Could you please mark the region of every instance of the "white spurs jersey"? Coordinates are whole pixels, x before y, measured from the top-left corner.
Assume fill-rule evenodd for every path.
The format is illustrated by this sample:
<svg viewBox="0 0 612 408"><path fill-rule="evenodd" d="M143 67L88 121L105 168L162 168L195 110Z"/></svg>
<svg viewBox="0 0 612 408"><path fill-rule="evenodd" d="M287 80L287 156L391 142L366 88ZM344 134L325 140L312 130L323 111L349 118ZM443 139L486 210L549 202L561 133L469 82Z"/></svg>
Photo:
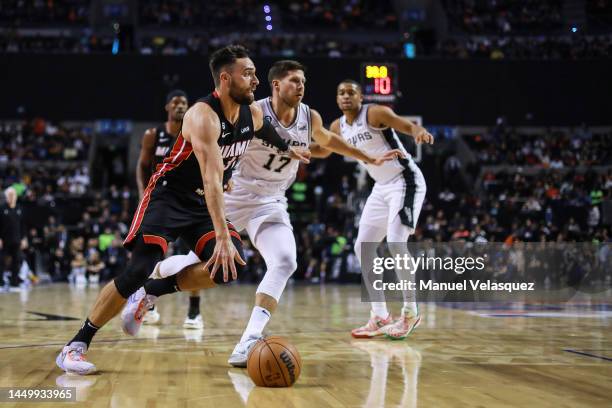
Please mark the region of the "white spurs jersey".
<svg viewBox="0 0 612 408"><path fill-rule="evenodd" d="M236 184L251 190L259 194L267 194L284 193L291 185L295 179L299 165L299 161L290 158L286 155L280 154L276 148L259 138L253 138L246 152L242 157L233 175L233 179ZM279 135L288 145L298 147L307 148L311 142L311 116L309 106L301 102L297 108L297 114L293 123L286 128L281 124L273 110L270 97L257 101L263 110L264 120L269 120Z"/></svg>
<svg viewBox="0 0 612 408"><path fill-rule="evenodd" d="M416 165L413 161L411 156L406 150L395 131L391 128L375 128L369 125L367 121L367 116L369 105L365 103L362 107L357 117L352 124L348 124L344 115L340 119L340 128L341 136L350 144L358 148L373 157L377 157L393 149L399 149L403 151L407 159L397 159L386 162L379 166L377 166L360 162L366 169L369 175L378 183L383 184L391 180L408 168Z"/></svg>

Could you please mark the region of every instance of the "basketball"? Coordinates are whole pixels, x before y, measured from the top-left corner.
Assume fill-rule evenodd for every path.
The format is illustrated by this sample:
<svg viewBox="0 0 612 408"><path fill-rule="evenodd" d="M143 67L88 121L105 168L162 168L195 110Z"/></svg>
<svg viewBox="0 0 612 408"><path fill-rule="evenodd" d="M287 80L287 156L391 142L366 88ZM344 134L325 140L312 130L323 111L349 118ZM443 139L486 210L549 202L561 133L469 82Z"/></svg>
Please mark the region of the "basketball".
<svg viewBox="0 0 612 408"><path fill-rule="evenodd" d="M287 339L277 336L270 336L259 341L252 349L249 354L247 364L247 370L250 377L257 386L268 387L288 387L293 385L299 377L301 370L301 358L297 350Z"/></svg>

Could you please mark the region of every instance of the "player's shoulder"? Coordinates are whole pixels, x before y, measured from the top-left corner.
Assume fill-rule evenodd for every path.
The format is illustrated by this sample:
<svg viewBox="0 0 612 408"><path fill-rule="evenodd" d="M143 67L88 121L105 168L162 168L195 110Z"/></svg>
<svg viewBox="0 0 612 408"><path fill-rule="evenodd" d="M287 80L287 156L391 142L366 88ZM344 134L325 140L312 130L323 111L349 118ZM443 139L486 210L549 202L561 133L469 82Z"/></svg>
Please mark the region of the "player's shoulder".
<svg viewBox="0 0 612 408"><path fill-rule="evenodd" d="M201 100L199 100L187 110L183 119L183 129L188 128L191 124L210 126L216 128L220 128L220 119L219 114L215 111L211 105Z"/></svg>
<svg viewBox="0 0 612 408"><path fill-rule="evenodd" d="M341 132L341 121L343 117L344 116L339 116L341 117L338 117L332 121L329 127L329 130L335 133L340 134Z"/></svg>
<svg viewBox="0 0 612 408"><path fill-rule="evenodd" d="M366 124L371 127L375 129L381 128L380 123L392 113L392 109L387 106L374 103L363 105L363 110L365 114L366 118Z"/></svg>
<svg viewBox="0 0 612 408"><path fill-rule="evenodd" d="M142 145L144 146L148 146L154 144L157 138L157 128L149 128L145 130L145 131L142 138Z"/></svg>
<svg viewBox="0 0 612 408"><path fill-rule="evenodd" d="M212 105L205 101L206 100L199 100L190 107L184 116L187 117L188 115L193 116L198 115L202 115L216 119L218 122L219 116L217 112Z"/></svg>
<svg viewBox="0 0 612 408"><path fill-rule="evenodd" d="M263 109L266 105L268 103L269 97L266 97L255 101L256 104L260 106L259 107Z"/></svg>

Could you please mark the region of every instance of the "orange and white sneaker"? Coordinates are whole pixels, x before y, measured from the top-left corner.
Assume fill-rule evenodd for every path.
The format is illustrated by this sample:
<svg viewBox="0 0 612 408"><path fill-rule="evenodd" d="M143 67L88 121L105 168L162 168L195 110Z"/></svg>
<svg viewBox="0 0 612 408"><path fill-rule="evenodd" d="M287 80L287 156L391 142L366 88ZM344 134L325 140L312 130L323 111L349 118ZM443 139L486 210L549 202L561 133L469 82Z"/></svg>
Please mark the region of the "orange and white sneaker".
<svg viewBox="0 0 612 408"><path fill-rule="evenodd" d="M141 287L129 297L121 314L121 325L124 332L125 333L132 336L136 336L143 322L143 318L146 312L154 305L157 298L156 296L146 294L145 289Z"/></svg>
<svg viewBox="0 0 612 408"><path fill-rule="evenodd" d="M386 337L393 340L401 340L405 339L409 335L420 325L421 319L420 315L408 312L402 310L402 314L400 318L396 320L393 324L387 326L381 329Z"/></svg>
<svg viewBox="0 0 612 408"><path fill-rule="evenodd" d="M376 316L371 310L369 321L365 325L355 329L351 330L351 335L355 338L370 338L386 334L380 330L384 327L393 323L393 320L390 314L387 318L383 318L379 316Z"/></svg>
<svg viewBox="0 0 612 408"><path fill-rule="evenodd" d="M90 374L96 371L96 368L94 364L87 361L86 357L87 345L82 342L72 342L71 344L64 346L62 350L56 359L56 365L67 373L82 375Z"/></svg>

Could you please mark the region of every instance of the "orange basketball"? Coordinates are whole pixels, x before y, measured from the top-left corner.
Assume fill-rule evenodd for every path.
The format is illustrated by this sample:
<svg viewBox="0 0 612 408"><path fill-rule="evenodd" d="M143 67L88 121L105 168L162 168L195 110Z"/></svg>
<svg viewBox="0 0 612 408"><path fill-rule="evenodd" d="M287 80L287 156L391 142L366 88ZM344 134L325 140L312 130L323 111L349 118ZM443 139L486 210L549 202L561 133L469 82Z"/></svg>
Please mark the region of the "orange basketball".
<svg viewBox="0 0 612 408"><path fill-rule="evenodd" d="M250 351L247 362L247 369L250 377L257 386L270 387L288 387L294 384L301 372L301 358L296 348L291 344L285 338L277 336L270 336L258 341L254 347Z"/></svg>

